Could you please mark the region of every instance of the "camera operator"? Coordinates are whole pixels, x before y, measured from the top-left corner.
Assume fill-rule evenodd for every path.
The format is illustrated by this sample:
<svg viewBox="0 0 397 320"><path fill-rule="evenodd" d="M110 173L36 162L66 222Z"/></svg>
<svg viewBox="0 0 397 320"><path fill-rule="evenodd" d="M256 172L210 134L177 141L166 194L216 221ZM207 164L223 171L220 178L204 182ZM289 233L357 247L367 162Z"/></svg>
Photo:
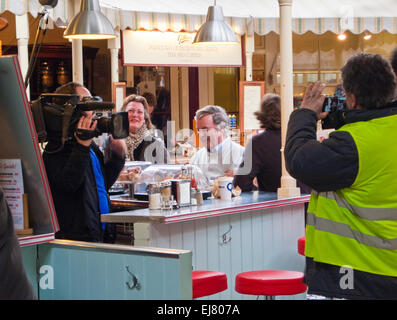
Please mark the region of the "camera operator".
<svg viewBox="0 0 397 320"><path fill-rule="evenodd" d="M396 84L395 76L389 63L382 56L361 53L350 58L342 69L343 86L346 94L347 111L342 112L343 124L321 143L316 140L316 121L327 116L322 110L324 98L322 92L325 86L319 82L307 88L301 108L292 113L289 120L285 152L286 168L292 176L313 188L307 216L305 253L306 259L305 280L308 286L308 293L330 297L354 299L397 299L397 246L396 242L397 200L397 143L397 105L393 100Z"/></svg>
<svg viewBox="0 0 397 320"><path fill-rule="evenodd" d="M124 140L109 139L110 157L105 160L102 153L94 142L92 138L86 140L80 139L75 132L72 141L67 141L60 152L50 153L58 148L60 141L49 140L43 154L43 158L60 226L60 231L56 233L56 238L95 242L114 242L115 235L111 225L100 224L100 214L109 213L110 206L107 191L117 179L124 165L124 160L126 152L126 146ZM90 92L80 84L71 82L58 88L55 93L64 94L79 94L80 98L91 96ZM93 121L94 111L85 111L78 123L76 129L95 130L97 122Z"/></svg>

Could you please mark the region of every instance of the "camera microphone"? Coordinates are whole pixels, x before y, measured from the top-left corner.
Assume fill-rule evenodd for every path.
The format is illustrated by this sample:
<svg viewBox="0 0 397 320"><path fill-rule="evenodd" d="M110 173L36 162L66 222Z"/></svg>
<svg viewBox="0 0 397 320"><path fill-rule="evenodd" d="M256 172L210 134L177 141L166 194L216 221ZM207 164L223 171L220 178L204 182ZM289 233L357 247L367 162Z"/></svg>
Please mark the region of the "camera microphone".
<svg viewBox="0 0 397 320"><path fill-rule="evenodd" d="M97 110L110 111L114 110L115 106L115 104L110 102L92 101L83 101L76 104L77 109L78 108L82 111L88 111Z"/></svg>

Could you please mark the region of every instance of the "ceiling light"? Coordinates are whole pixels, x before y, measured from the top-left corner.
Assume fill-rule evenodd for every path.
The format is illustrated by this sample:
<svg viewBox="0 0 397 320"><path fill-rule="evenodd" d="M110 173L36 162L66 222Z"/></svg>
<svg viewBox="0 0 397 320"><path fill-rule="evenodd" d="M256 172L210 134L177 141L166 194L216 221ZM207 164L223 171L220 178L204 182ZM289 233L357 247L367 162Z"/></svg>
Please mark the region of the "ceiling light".
<svg viewBox="0 0 397 320"><path fill-rule="evenodd" d="M368 40L372 38L372 35L368 33L364 34L363 38L364 40Z"/></svg>
<svg viewBox="0 0 397 320"><path fill-rule="evenodd" d="M224 44L229 43L237 43L238 41L236 36L234 32L230 26L224 21L223 11L221 6L217 6L215 1L215 5L209 7L205 23L200 27L193 41L194 44L199 44L210 43L208 44L220 43Z"/></svg>
<svg viewBox="0 0 397 320"><path fill-rule="evenodd" d="M98 0L81 0L81 4L80 11L71 21L66 29L64 33L64 37L70 39L96 40L101 39L107 39L116 38L115 32L111 23L101 11L101 9Z"/></svg>
<svg viewBox="0 0 397 320"><path fill-rule="evenodd" d="M347 37L345 33L342 33L337 36L338 40L344 41Z"/></svg>

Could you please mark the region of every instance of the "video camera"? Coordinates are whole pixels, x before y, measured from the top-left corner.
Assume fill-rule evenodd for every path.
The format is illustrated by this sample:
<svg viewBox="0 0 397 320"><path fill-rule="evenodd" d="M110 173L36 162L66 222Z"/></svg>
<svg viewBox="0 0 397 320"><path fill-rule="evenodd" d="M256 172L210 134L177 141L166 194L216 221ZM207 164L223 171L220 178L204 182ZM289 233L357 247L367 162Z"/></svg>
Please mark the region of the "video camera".
<svg viewBox="0 0 397 320"><path fill-rule="evenodd" d="M43 94L36 100L31 102L31 108L35 124L39 142L41 143L49 141L60 143L60 147L52 153L61 151L66 141L72 140L75 132L81 140L86 140L97 137L103 133L110 133L114 139L119 139L126 138L129 134L128 112L120 112L112 113L110 117L102 115L112 111L114 108L114 104L110 102L102 102L102 99L98 97L86 97L80 102L80 95L72 94ZM94 131L76 129L77 123L84 114L85 111L94 111L95 113L93 120L97 120L97 125Z"/></svg>

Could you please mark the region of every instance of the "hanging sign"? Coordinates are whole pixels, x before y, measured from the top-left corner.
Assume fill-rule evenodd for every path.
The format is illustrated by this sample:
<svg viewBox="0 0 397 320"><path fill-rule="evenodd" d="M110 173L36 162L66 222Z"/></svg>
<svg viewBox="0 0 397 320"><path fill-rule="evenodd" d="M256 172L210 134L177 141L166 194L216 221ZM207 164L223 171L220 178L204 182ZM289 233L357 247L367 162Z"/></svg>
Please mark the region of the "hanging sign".
<svg viewBox="0 0 397 320"><path fill-rule="evenodd" d="M240 37L237 37L240 42L233 44L192 44L195 33L185 33L150 31L136 31L124 30L122 33L122 53L123 65L164 66L181 66L236 67L241 67L243 63L242 54L243 53Z"/></svg>

